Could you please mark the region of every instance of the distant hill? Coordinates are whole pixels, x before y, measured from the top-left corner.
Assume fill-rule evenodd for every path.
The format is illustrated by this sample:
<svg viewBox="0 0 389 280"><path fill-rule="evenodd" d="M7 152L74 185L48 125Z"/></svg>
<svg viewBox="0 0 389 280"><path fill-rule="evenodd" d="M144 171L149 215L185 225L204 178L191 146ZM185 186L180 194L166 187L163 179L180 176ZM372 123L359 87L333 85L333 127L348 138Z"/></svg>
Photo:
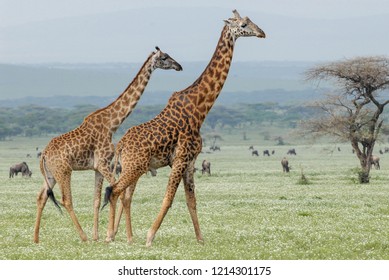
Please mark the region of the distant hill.
<svg viewBox="0 0 389 280"><path fill-rule="evenodd" d="M103 64L55 64L33 65L12 65L0 64L0 107L12 107L31 104L53 107L71 107L83 104L92 104L100 107L108 105L123 91L132 80L142 65L138 63L107 63ZM303 72L314 63L306 62L236 62L232 66L222 94L217 102L224 105L242 103L275 102L285 104L299 103L315 98L316 94L309 84L303 83ZM165 104L169 96L175 91L181 90L189 85L200 75L207 64L206 62L189 62L181 64L185 67L183 72L167 71L157 69L153 75L140 103L150 105Z"/></svg>
<svg viewBox="0 0 389 280"><path fill-rule="evenodd" d="M218 105L230 106L237 104L271 103L277 103L281 105L299 105L312 100L316 99L320 96L315 91L309 90L294 90L288 91L281 89L276 90L267 90L251 92L223 92L219 97L216 103ZM13 99L8 99L0 100L0 107L16 107L28 105L36 105L53 108L71 108L82 105L93 105L99 107L103 107L109 104L116 99L117 96L106 97L100 96L86 96L82 97L78 96L57 96L55 97L28 97ZM144 94L140 100L138 106L147 105L157 105L166 104L172 92L164 92L149 92Z"/></svg>

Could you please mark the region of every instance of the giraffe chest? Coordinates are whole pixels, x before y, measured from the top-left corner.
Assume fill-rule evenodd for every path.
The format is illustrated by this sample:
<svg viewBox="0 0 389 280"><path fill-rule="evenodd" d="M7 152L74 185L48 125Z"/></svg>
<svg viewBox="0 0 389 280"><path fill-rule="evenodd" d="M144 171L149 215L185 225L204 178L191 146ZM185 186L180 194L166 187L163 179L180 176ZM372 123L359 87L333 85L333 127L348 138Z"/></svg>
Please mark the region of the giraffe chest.
<svg viewBox="0 0 389 280"><path fill-rule="evenodd" d="M149 169L155 169L155 170L162 167L169 166L167 165L171 166L171 162L168 158L157 156L152 156L150 159L149 165Z"/></svg>
<svg viewBox="0 0 389 280"><path fill-rule="evenodd" d="M176 141L170 140L172 141L168 141L156 145L151 154L149 166L152 168L157 169L161 167L167 166L171 166L174 159L177 144Z"/></svg>
<svg viewBox="0 0 389 280"><path fill-rule="evenodd" d="M179 137L171 139L167 138L166 141L161 141L156 144L151 154L150 161L150 167L156 169L166 166L172 166L177 157L178 157L182 160L189 162L196 158L201 151L201 138L193 137L187 137L180 135Z"/></svg>

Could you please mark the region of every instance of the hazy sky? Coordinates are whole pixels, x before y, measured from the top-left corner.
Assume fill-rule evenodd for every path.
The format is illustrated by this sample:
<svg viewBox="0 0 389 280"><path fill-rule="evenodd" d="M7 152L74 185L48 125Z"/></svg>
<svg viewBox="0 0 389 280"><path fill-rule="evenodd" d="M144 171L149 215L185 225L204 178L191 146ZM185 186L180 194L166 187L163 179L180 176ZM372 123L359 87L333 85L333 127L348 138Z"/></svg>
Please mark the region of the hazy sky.
<svg viewBox="0 0 389 280"><path fill-rule="evenodd" d="M34 21L93 14L139 8L164 6L181 7L234 7L238 9L251 10L266 13L302 17L307 17L327 19L360 16L377 15L389 12L389 1L385 0L198 0L194 1L178 0L72 0L0 0L0 26L6 26Z"/></svg>
<svg viewBox="0 0 389 280"><path fill-rule="evenodd" d="M240 53L236 55L238 60L316 60L320 59L327 60L338 59L346 56L363 55L389 55L386 35L389 22L389 0L198 0L194 1L176 0L12 0L0 0L0 63L79 62L100 62L142 60L144 55L140 56L139 50L146 48L150 50L150 43L143 38L136 37L138 49L133 45L132 52L125 52L131 43L123 40L123 46L111 45L100 37L112 35L111 41L123 38L124 31L113 31L117 26L87 26L83 34L75 27L74 36L62 26L69 26L73 18L79 21L84 16L105 15L109 13L157 7L172 8L192 7L208 9L221 8L228 10L236 9L246 12L241 16L247 15L256 23L258 15L264 15L259 24L269 35L261 50L266 53L266 57L256 53L248 55L248 49L259 46L257 42L241 42ZM205 27L195 21L195 17L190 15L191 22L184 23L194 38L203 39L203 48L209 50L201 52L201 46L189 46L190 38L186 41L177 34L175 44L165 44L169 49L176 47L175 54L188 57L188 60L206 60L213 50L223 19L232 15L224 12L212 18L209 34L203 35L203 28L199 34L193 25L199 25L199 29ZM361 28L360 33L351 26L347 19L377 15L377 22L361 20L356 28ZM155 29L155 23L142 14L137 20L146 22L139 22L145 33L149 32L147 23ZM49 30L54 19L63 25L54 25L58 30ZM159 14L157 24L163 25L164 15ZM312 31L316 26L303 26L308 18L307 24L317 24L317 31ZM165 41L173 40L172 33L165 37ZM120 28L129 28L122 20ZM275 18L279 18L285 22L275 22ZM186 53L179 52L187 46ZM299 30L288 29L289 25ZM92 41L97 48L90 47ZM333 30L325 30L327 25ZM325 38L320 39L320 31ZM349 52L344 50L350 46ZM250 15L256 15L255 20ZM274 21L267 20L267 16ZM158 41L164 43L163 38ZM64 47L60 48L61 43Z"/></svg>

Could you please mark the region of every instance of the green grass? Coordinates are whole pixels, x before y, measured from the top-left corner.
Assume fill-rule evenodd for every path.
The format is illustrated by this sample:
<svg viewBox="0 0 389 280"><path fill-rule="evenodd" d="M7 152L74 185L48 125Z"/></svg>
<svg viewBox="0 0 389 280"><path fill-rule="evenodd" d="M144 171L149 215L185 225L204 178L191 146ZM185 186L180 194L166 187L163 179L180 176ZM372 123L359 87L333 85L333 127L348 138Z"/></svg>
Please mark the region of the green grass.
<svg viewBox="0 0 389 280"><path fill-rule="evenodd" d="M93 218L92 210L94 175L91 171L73 172L72 187L75 210L82 226L90 239L87 243L81 241L66 211L62 216L49 200L43 212L39 245L32 242L36 210L36 196L42 184L42 179L35 156L35 147L43 147L49 139L16 139L12 142L0 142L0 259L167 259L287 259L389 259L389 155L381 155L381 170L371 170L371 184L361 185L355 183L357 162L348 145L341 146L342 151L331 154L325 151L332 145L318 145L312 146L296 145L297 156L288 156L292 171L288 174L282 173L280 161L290 146L256 146L260 153L260 157L253 157L248 149L249 144L227 136L221 146L222 152L201 153L196 164L198 168L204 158L211 162L212 176L203 176L198 172L195 176L199 219L205 243L200 246L196 241L192 224L187 210L182 185L178 190L175 200L160 229L151 248L145 247L146 235L160 208L170 169L159 169L157 177L143 176L138 183L133 202L133 217L134 243L130 245L126 242L125 228L122 222L116 241L108 244L104 242L107 225L108 208L101 213L100 228L100 242L91 241ZM9 165L26 160L33 172L32 178L8 178ZM261 155L262 149L275 149L276 155L265 157ZM302 171L309 184L300 184ZM57 198L61 198L57 185L54 189ZM26 158L26 153L31 153L34 158Z"/></svg>

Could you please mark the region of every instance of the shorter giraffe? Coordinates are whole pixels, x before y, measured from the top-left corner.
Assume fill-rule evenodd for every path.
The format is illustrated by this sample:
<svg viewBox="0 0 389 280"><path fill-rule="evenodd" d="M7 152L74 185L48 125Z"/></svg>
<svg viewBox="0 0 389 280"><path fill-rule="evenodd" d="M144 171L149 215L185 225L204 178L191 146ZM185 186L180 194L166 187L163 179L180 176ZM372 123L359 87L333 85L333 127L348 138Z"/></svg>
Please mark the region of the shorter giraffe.
<svg viewBox="0 0 389 280"><path fill-rule="evenodd" d="M53 200L57 207L59 206L54 197L52 189L58 181L62 196L61 203L67 210L82 240L88 240L79 223L73 209L71 190L71 175L73 170L95 170L94 211L93 239L98 240L98 221L101 198L101 191L104 177L111 184L115 183L115 178L110 169L110 163L114 154L114 146L112 142L112 135L133 110L144 91L153 71L158 68L163 69L173 69L177 71L182 71L182 66L156 46L156 51L150 54L134 79L119 97L109 105L88 115L80 126L71 131L52 139L41 154L40 169L44 179L44 184L37 198L37 213L34 234L34 242L39 243L39 231L42 212L49 197Z"/></svg>
<svg viewBox="0 0 389 280"><path fill-rule="evenodd" d="M226 20L213 57L204 71L198 79L186 89L173 93L166 106L158 116L148 122L130 128L119 142L115 151L115 161L121 156L122 172L118 180L112 185L106 188L105 205L110 201L109 219L106 242L113 241L115 234L115 214L117 201L120 196L125 214L127 236L128 242L132 242L131 209L131 201L138 179L151 168L157 169L168 165L172 168L161 209L147 235L146 245L151 246L153 239L173 201L177 189L181 180L183 181L187 204L194 228L197 240L202 243L203 239L200 229L197 215L194 179L194 163L202 148L202 140L200 134L201 125L220 93L227 77L232 60L234 45L237 38L255 36L259 38L265 38L265 33L247 17L242 18L236 10L233 10L234 17Z"/></svg>

